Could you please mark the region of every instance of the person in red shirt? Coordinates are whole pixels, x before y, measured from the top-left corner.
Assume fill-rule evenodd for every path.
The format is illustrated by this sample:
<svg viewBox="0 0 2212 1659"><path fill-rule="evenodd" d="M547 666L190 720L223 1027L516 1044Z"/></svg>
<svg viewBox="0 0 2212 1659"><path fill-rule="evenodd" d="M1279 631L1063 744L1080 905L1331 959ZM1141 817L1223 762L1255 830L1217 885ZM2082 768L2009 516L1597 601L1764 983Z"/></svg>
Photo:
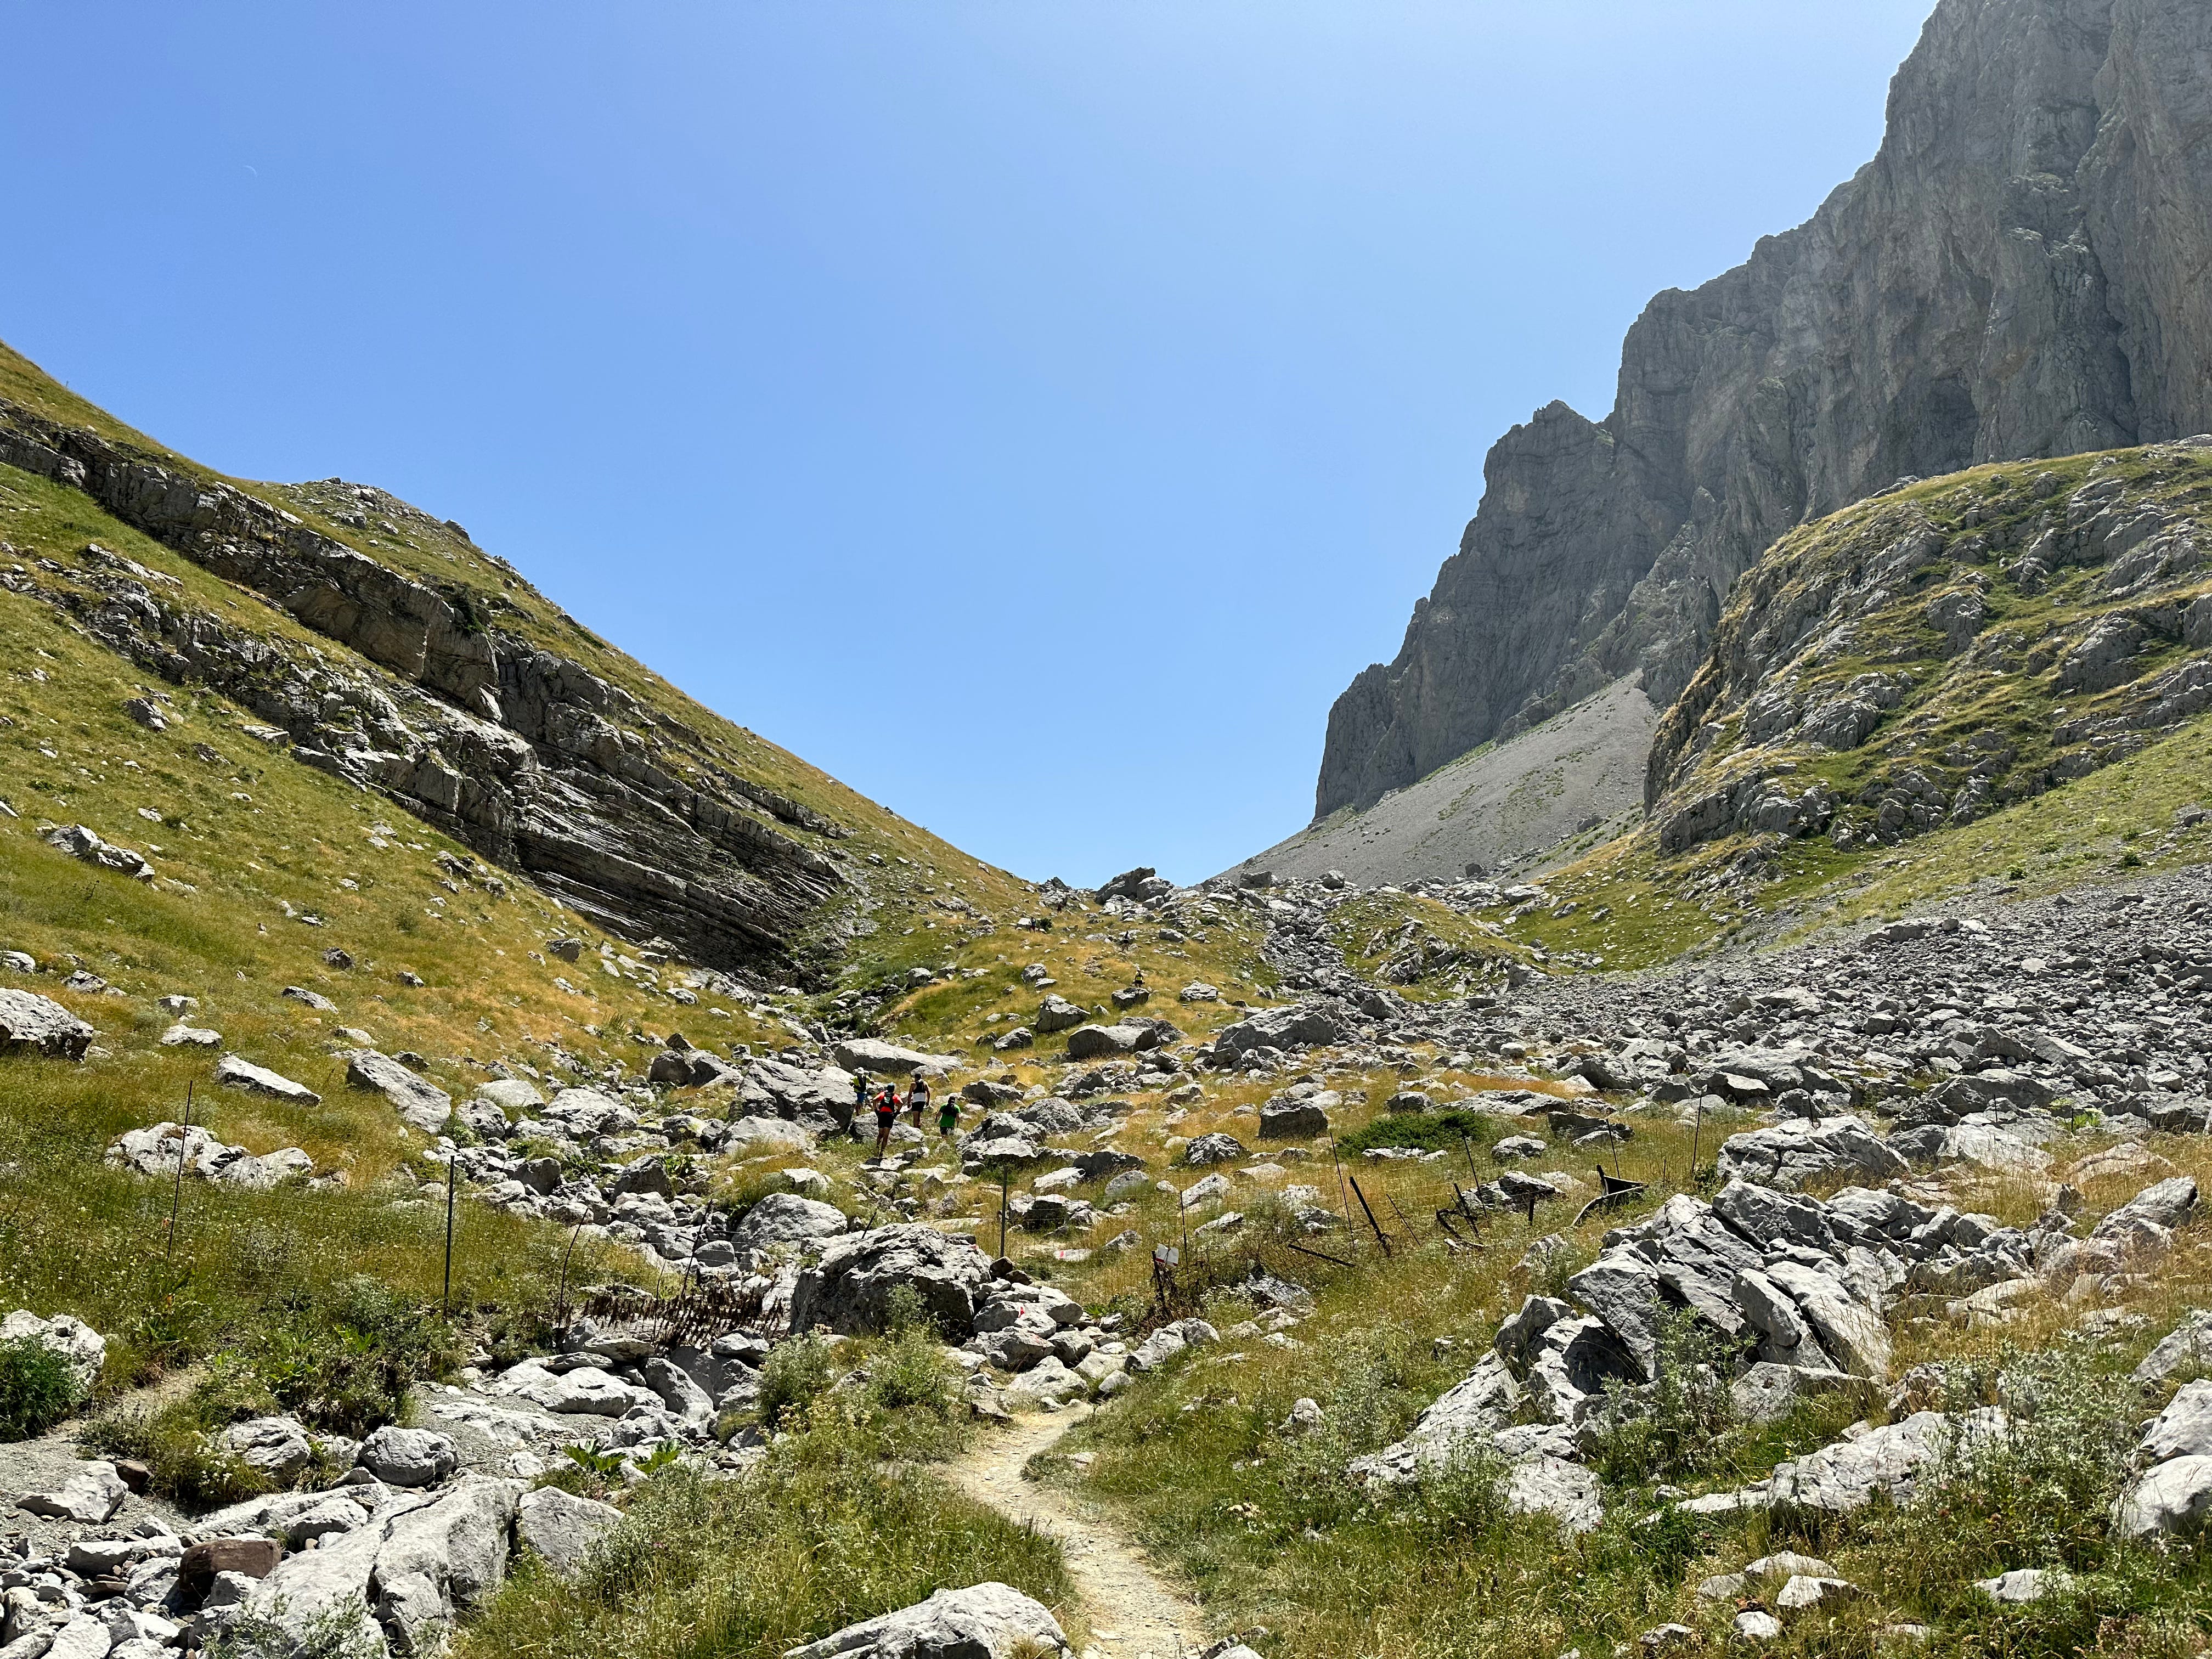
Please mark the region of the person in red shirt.
<svg viewBox="0 0 2212 1659"><path fill-rule="evenodd" d="M886 1156L890 1136L901 1107L899 1097L893 1089L886 1085L876 1099L877 1138L876 1158L878 1163Z"/></svg>

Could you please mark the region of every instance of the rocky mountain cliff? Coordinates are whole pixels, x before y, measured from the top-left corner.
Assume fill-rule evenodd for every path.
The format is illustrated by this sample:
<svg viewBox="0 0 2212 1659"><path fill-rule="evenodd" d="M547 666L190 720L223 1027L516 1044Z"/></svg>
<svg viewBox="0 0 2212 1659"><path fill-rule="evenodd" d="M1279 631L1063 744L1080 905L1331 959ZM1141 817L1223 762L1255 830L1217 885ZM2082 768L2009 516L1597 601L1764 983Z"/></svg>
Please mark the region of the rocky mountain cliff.
<svg viewBox="0 0 2212 1659"><path fill-rule="evenodd" d="M2212 301L2200 279L2212 258L2212 11L2196 0L1942 0L1893 86L1881 153L1800 228L1762 241L1748 262L1692 292L1659 295L1626 337L1614 411L1598 423L1556 402L1504 437L1486 459L1484 501L1430 596L1418 604L1396 660L1363 671L1333 708L1316 793L1316 819L1405 786L1482 743L1544 720L1620 678L1634 675L1662 708L1690 683L1731 585L1779 535L1905 477L1936 477L1986 461L2063 455L2177 437L2212 428Z"/></svg>

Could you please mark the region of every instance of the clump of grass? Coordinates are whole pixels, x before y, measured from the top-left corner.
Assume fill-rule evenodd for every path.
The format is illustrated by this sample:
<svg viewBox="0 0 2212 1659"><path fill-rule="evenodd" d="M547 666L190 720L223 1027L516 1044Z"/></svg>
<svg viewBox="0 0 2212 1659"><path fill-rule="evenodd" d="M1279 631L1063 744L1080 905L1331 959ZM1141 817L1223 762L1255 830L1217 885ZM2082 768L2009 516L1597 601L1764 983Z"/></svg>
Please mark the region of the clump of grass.
<svg viewBox="0 0 2212 1659"><path fill-rule="evenodd" d="M924 1600L937 1589L996 1579L1054 1606L1067 1602L1071 1589L1057 1547L1048 1537L954 1494L918 1467L880 1461L874 1435L840 1413L816 1411L744 1480L708 1480L683 1466L670 1467L633 1489L628 1516L578 1583L565 1583L542 1571L518 1571L455 1645L456 1659L484 1659L525 1651L548 1659L593 1659L608 1653L680 1653L695 1659L777 1654L851 1623Z"/></svg>
<svg viewBox="0 0 2212 1659"><path fill-rule="evenodd" d="M2002 1355L1997 1363L1963 1379L1951 1404L1966 1409L1989 1395L2006 1401L2006 1426L2002 1433L1957 1436L1931 1478L1923 1481L1913 1502L1887 1524L1880 1546L1900 1589L1939 1604L1963 1582L2026 1565L2090 1571L2112 1565L2117 1548L2106 1523L2127 1477L2142 1401L2136 1384L2076 1340L2052 1350Z"/></svg>
<svg viewBox="0 0 2212 1659"><path fill-rule="evenodd" d="M803 1411L828 1389L835 1378L835 1364L830 1345L810 1333L774 1346L762 1366L756 1409L761 1422L772 1429L781 1425L787 1413Z"/></svg>
<svg viewBox="0 0 2212 1659"><path fill-rule="evenodd" d="M248 1369L234 1357L225 1356L213 1363L186 1395L154 1408L119 1408L88 1423L81 1439L88 1448L109 1455L135 1459L149 1467L152 1491L190 1511L202 1510L243 1500L271 1489L270 1480L222 1443L218 1431L231 1423L274 1412L276 1401Z"/></svg>
<svg viewBox="0 0 2212 1659"><path fill-rule="evenodd" d="M1511 1130L1497 1117L1467 1110L1448 1109L1436 1112L1389 1114L1378 1116L1337 1138L1340 1149L1349 1153L1389 1146L1441 1150L1460 1155L1469 1143L1485 1158L1497 1141Z"/></svg>
<svg viewBox="0 0 2212 1659"><path fill-rule="evenodd" d="M88 1428L90 1443L110 1454L137 1458L149 1466L155 1491L191 1509L227 1503L269 1489L267 1480L223 1447L220 1432L232 1424L258 1416L289 1413L313 1431L356 1438L404 1416L410 1389L418 1381L449 1371L460 1358L456 1331L373 1279L356 1275L321 1295L304 1295L248 1325L237 1345L216 1355L186 1395L155 1409L113 1413Z"/></svg>
<svg viewBox="0 0 2212 1659"><path fill-rule="evenodd" d="M33 1437L67 1415L77 1402L81 1394L67 1362L50 1347L27 1337L0 1342L0 1443Z"/></svg>

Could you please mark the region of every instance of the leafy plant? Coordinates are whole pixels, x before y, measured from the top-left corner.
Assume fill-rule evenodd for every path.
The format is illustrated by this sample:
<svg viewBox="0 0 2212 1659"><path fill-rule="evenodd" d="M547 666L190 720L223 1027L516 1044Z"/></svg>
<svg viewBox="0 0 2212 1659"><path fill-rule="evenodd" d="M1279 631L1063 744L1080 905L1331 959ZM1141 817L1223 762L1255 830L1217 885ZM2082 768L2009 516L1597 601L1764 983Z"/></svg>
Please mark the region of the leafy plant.
<svg viewBox="0 0 2212 1659"><path fill-rule="evenodd" d="M417 1382L451 1370L461 1357L452 1329L377 1280L359 1275L341 1283L331 1295L295 1309L295 1317L267 1331L251 1355L255 1370L280 1404L314 1427L357 1437L403 1415L408 1390Z"/></svg>
<svg viewBox="0 0 2212 1659"><path fill-rule="evenodd" d="M1656 1334L1654 1380L1642 1395L1626 1395L1599 1418L1598 1468L1610 1480L1644 1481L1667 1474L1687 1474L1708 1467L1720 1449L1732 1418L1724 1364L1729 1356L1728 1344L1686 1309L1662 1314Z"/></svg>
<svg viewBox="0 0 2212 1659"><path fill-rule="evenodd" d="M778 1426L787 1413L805 1407L829 1388L835 1372L830 1346L810 1333L773 1346L761 1369L757 1408L761 1422L771 1427Z"/></svg>
<svg viewBox="0 0 2212 1659"><path fill-rule="evenodd" d="M33 1437L68 1414L81 1396L73 1375L64 1358L44 1344L27 1337L0 1342L0 1443Z"/></svg>
<svg viewBox="0 0 2212 1659"><path fill-rule="evenodd" d="M289 1629L281 1618L250 1613L225 1625L202 1650L205 1659L379 1659L387 1650L359 1595L348 1595L321 1610L296 1632Z"/></svg>

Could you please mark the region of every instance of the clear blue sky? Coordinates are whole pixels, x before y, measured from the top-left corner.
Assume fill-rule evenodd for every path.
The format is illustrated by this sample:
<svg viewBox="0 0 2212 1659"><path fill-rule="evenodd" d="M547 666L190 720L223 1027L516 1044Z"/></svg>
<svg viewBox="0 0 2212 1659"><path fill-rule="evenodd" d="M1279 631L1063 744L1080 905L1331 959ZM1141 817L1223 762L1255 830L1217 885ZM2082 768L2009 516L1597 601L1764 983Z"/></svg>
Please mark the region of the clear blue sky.
<svg viewBox="0 0 2212 1659"><path fill-rule="evenodd" d="M1610 407L1620 337L1650 294L1740 264L1757 236L1797 223L1875 149L1886 89L1930 1L1526 0L726 0L714 4L103 2L11 8L0 336L125 419L235 475L371 481L460 522L580 617L703 700L975 853L1034 878L1095 879L1139 861L1194 881L1306 822L1328 707L1353 672L1395 653L1407 617L1476 506L1486 446L1554 396L1595 416Z"/></svg>

